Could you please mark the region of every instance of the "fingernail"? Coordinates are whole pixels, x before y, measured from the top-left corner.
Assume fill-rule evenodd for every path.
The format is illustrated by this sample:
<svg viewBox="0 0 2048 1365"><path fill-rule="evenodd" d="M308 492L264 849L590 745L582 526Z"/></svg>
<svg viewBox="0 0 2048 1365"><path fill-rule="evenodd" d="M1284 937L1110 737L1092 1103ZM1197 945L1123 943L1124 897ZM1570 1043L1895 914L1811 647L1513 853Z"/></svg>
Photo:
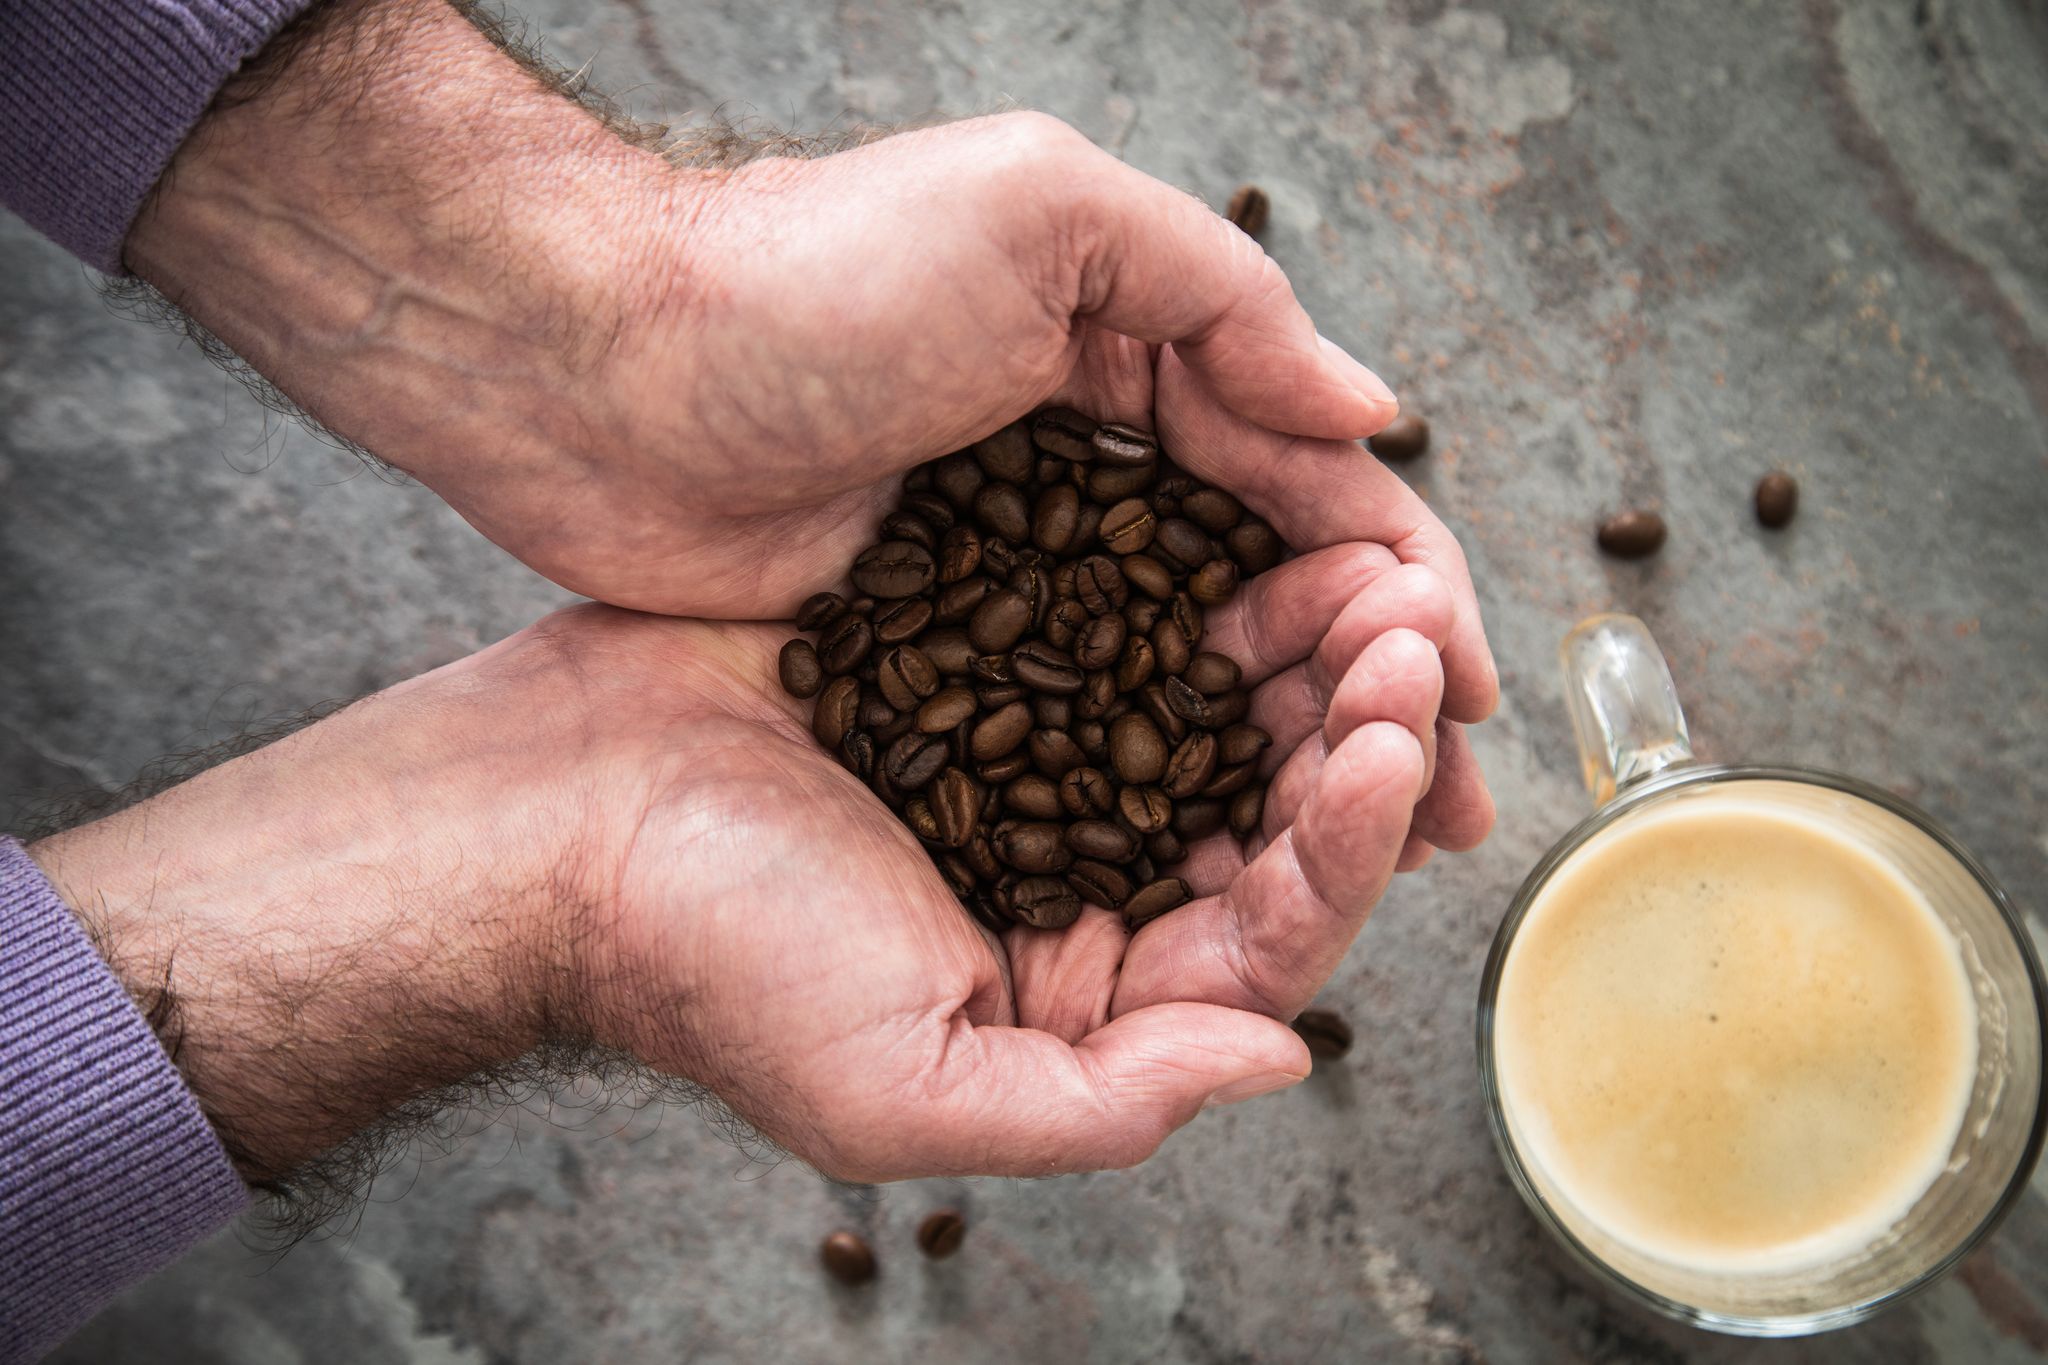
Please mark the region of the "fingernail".
<svg viewBox="0 0 2048 1365"><path fill-rule="evenodd" d="M1398 401L1389 386L1377 375L1328 338L1317 334L1321 348L1329 366L1363 397L1373 404L1398 410Z"/></svg>
<svg viewBox="0 0 2048 1365"><path fill-rule="evenodd" d="M1238 1103L1297 1084L1306 1077L1278 1071L1251 1075L1226 1084L1212 1093L1204 1103L1204 1109Z"/></svg>

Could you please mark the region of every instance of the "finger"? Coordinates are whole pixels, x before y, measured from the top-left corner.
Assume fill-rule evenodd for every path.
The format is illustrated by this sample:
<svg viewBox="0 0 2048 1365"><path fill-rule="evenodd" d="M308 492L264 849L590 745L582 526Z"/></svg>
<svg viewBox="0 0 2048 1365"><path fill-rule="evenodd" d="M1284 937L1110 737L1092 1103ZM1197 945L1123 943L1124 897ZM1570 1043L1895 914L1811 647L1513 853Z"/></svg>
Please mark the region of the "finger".
<svg viewBox="0 0 2048 1365"><path fill-rule="evenodd" d="M1247 862L1241 842L1226 830L1189 842L1184 858L1174 871L1188 885L1193 896L1197 898L1222 893L1243 870Z"/></svg>
<svg viewBox="0 0 2048 1365"><path fill-rule="evenodd" d="M1319 335L1277 264L1249 237L1205 205L1095 148L1066 127L1048 120L1027 125L1050 145L1042 153L1052 164L1032 166L1031 201L1042 205L1050 221L1022 224L1046 237L1039 249L1059 253L1047 266L1047 278L1071 282L1074 315L1151 343L1172 343L1186 365L1200 374L1220 402L1263 428L1352 440L1377 432L1399 409L1384 381Z"/></svg>
<svg viewBox="0 0 2048 1365"><path fill-rule="evenodd" d="M1436 727L1436 778L1416 811L1415 832L1437 847L1453 851L1465 851L1477 846L1490 833L1495 817L1495 807L1463 726L1440 719Z"/></svg>
<svg viewBox="0 0 2048 1365"><path fill-rule="evenodd" d="M1369 636L1342 619L1311 659L1272 678L1253 693L1247 718L1272 736L1263 766L1274 771L1310 735L1323 731L1331 749L1360 724L1371 719L1393 719L1413 727L1428 756L1434 747L1433 724L1441 703L1442 667L1434 645L1425 635L1400 626ZM1344 713L1334 710L1338 697L1344 698ZM1396 689L1398 697L1382 697L1388 689ZM1333 689L1329 677L1340 679Z"/></svg>
<svg viewBox="0 0 2048 1365"><path fill-rule="evenodd" d="M1410 833L1397 860L1395 870L1397 874L1415 871L1430 861L1436 851L1435 847L1419 835Z"/></svg>
<svg viewBox="0 0 2048 1365"><path fill-rule="evenodd" d="M1227 654L1241 666L1244 686L1252 686L1307 657L1350 603L1379 578L1402 567L1389 549L1369 542L1354 542L1311 551L1248 580L1226 603L1205 613L1201 648Z"/></svg>
<svg viewBox="0 0 2048 1365"><path fill-rule="evenodd" d="M1070 1046L1049 1033L1025 1028L974 1027L957 1016L945 1022L936 1060L906 1083L876 1087L866 1105L839 1114L818 1163L831 1175L868 1182L936 1175L1040 1176L1135 1165L1207 1105L1231 1103L1295 1083L1310 1071L1306 1048L1292 1030L1270 1018L1201 1004L1169 1004L1129 1013Z"/></svg>
<svg viewBox="0 0 2048 1365"><path fill-rule="evenodd" d="M1485 636L1464 553L1448 530L1395 474L1354 442L1305 439L1262 428L1215 400L1170 348L1160 355L1156 385L1159 433L1164 444L1189 471L1234 492L1275 527L1286 541L1302 550L1353 541L1373 541L1388 547L1402 562L1434 568L1451 587L1458 611L1446 647L1446 713L1470 724L1490 714L1498 699L1498 676Z"/></svg>
<svg viewBox="0 0 2048 1365"><path fill-rule="evenodd" d="M1272 840L1222 894L1189 904L1146 925L1133 937L1111 1010L1112 1018L1165 1001L1193 999L1292 1019L1334 969L1393 872L1421 792L1423 753L1413 734L1399 724L1375 723L1360 727L1327 757L1318 785L1288 828Z"/></svg>
<svg viewBox="0 0 2048 1365"><path fill-rule="evenodd" d="M1103 421L1124 422L1149 431L1153 425L1155 348L1135 338L1103 328L1086 328L1081 346L1067 379L1049 400L1091 415Z"/></svg>
<svg viewBox="0 0 2048 1365"><path fill-rule="evenodd" d="M1072 1044L1105 1024L1118 966L1129 938L1117 913L1089 906L1075 923L1062 930L1041 930L1019 925L1003 935L1010 963L1017 1024L1044 1031Z"/></svg>
<svg viewBox="0 0 2048 1365"><path fill-rule="evenodd" d="M1261 827L1270 839L1291 824L1318 782L1328 755L1359 727L1376 722L1392 722L1408 730L1416 739L1423 755L1425 788L1429 785L1437 744L1437 708L1441 701L1442 673L1434 647L1422 636L1402 628L1385 633L1369 644L1345 676L1315 732L1303 737L1275 774L1266 798ZM1276 732L1275 749L1282 742Z"/></svg>

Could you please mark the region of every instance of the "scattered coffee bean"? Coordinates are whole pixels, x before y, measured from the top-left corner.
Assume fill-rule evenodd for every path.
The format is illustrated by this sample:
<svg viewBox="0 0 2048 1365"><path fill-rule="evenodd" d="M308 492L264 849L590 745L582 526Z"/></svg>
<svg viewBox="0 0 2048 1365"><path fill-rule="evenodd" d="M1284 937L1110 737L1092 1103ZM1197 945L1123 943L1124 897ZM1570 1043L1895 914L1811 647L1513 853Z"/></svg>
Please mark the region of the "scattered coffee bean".
<svg viewBox="0 0 2048 1365"><path fill-rule="evenodd" d="M799 628L819 633L819 643L791 640L777 662L784 689L815 701L811 727L823 747L870 786L925 845L948 886L983 927L1065 928L1087 903L1122 911L1133 928L1186 901L1188 886L1169 872L1192 841L1227 827L1245 838L1258 828L1265 789L1256 769L1271 737L1242 721L1250 706L1237 663L1202 646L1205 610L1229 602L1243 579L1280 563L1288 549L1230 493L1206 487L1175 466L1149 431L1053 408L915 470L850 573L858 598L819 592L798 608Z"/></svg>
<svg viewBox="0 0 2048 1365"><path fill-rule="evenodd" d="M1247 235L1256 238L1260 236L1268 220L1270 208L1269 196L1255 185L1246 184L1238 188L1230 198L1226 212L1227 219Z"/></svg>
<svg viewBox="0 0 2048 1365"><path fill-rule="evenodd" d="M1796 513L1798 501L1798 484L1792 476L1781 471L1766 474L1758 483L1755 490L1755 508L1758 521L1767 528L1781 528L1790 522Z"/></svg>
<svg viewBox="0 0 2048 1365"><path fill-rule="evenodd" d="M949 1208L935 1211L922 1220L916 1234L917 1244L924 1255L933 1260L945 1259L955 1253L961 1245L967 1226L963 1215L957 1210Z"/></svg>
<svg viewBox="0 0 2048 1365"><path fill-rule="evenodd" d="M1353 1043L1353 1031L1347 1021L1333 1010L1311 1009L1303 1012L1293 1023L1293 1028L1306 1044L1313 1058L1320 1060L1340 1058L1347 1053Z"/></svg>
<svg viewBox="0 0 2048 1365"><path fill-rule="evenodd" d="M1388 461L1405 461L1419 457L1427 451L1430 437L1430 427L1423 418L1403 412L1378 433L1368 439L1368 447L1374 455Z"/></svg>
<svg viewBox="0 0 2048 1365"><path fill-rule="evenodd" d="M861 1285L873 1279L877 1271L876 1259L868 1243L856 1233L848 1230L832 1232L824 1241L820 1250L821 1262L833 1278L846 1285Z"/></svg>
<svg viewBox="0 0 2048 1365"><path fill-rule="evenodd" d="M1599 527L1597 538L1600 549L1618 558L1633 559L1646 557L1655 553L1666 540L1666 528L1663 518L1654 511L1628 510L1611 517Z"/></svg>

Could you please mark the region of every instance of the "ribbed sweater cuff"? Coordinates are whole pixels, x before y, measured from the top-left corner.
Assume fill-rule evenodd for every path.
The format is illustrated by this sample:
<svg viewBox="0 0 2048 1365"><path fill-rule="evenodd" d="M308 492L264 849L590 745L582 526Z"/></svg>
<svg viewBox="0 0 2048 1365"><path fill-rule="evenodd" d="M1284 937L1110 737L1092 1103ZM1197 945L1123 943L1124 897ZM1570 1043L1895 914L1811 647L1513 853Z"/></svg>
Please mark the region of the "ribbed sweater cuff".
<svg viewBox="0 0 2048 1365"><path fill-rule="evenodd" d="M316 0L5 0L0 5L0 202L90 265L120 276L122 243L142 203L225 81L293 17Z"/></svg>
<svg viewBox="0 0 2048 1365"><path fill-rule="evenodd" d="M77 1327L120 1289L165 1265L244 1208L249 1196L216 1136L147 1022L41 871L14 840L0 840L0 1363L36 1359Z"/></svg>

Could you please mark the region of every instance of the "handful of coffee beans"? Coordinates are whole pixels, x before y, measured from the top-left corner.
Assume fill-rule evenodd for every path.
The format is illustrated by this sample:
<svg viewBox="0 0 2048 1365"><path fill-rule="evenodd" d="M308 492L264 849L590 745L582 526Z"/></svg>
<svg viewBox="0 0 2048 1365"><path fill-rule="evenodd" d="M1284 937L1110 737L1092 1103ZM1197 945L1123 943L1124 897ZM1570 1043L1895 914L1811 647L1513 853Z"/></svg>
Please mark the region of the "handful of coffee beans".
<svg viewBox="0 0 2048 1365"><path fill-rule="evenodd" d="M1242 839L1259 827L1266 790L1257 766L1272 737L1245 721L1250 702L1234 660L1202 648L1205 610L1230 600L1242 579L1276 565L1287 551L1275 532L1225 491L1205 486L1172 464L1149 432L1052 408L909 473L900 502L850 569L856 598L821 592L802 604L796 625L819 640L792 639L781 652L780 681L793 696L817 698L812 724L817 739L882 798L921 840L954 893L985 927L1065 928L1087 903L1118 910L1133 928L1187 901L1190 888L1164 871L1182 858L1188 843L1226 828Z"/></svg>

